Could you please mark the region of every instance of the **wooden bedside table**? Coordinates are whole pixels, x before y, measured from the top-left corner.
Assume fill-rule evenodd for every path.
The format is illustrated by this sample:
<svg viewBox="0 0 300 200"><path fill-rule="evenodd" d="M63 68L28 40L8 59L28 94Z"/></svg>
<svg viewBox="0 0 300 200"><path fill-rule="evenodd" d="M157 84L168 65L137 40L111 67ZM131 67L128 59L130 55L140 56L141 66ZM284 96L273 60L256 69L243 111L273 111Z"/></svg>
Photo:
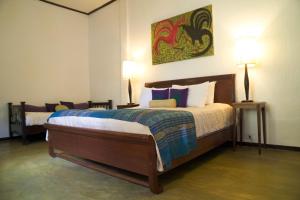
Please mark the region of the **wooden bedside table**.
<svg viewBox="0 0 300 200"><path fill-rule="evenodd" d="M117 109L119 109L130 108L139 106L139 104L133 104L135 103L131 104L119 105L117 105Z"/></svg>
<svg viewBox="0 0 300 200"><path fill-rule="evenodd" d="M240 142L243 142L243 134L242 136L243 130L243 116L244 110L249 109L255 109L257 113L257 118L258 138L258 146L259 154L261 154L261 122L262 120L263 136L264 142L264 146L265 146L267 142L266 139L266 124L265 105L267 103L263 102L240 102L236 103L233 103L232 105L234 109L234 147L237 139L237 124L236 114L239 109L239 122L240 138Z"/></svg>

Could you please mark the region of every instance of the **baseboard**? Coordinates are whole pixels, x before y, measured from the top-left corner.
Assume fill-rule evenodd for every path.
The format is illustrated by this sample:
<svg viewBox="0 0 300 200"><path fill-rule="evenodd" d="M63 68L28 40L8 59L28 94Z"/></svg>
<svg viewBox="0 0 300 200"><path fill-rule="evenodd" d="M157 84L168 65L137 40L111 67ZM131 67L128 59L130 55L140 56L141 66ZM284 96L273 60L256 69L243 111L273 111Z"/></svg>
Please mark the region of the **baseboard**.
<svg viewBox="0 0 300 200"><path fill-rule="evenodd" d="M2 137L4 138L0 138L0 141L3 141L11 139L10 137Z"/></svg>
<svg viewBox="0 0 300 200"><path fill-rule="evenodd" d="M15 136L11 137L6 137L0 138L0 141L4 141L7 140L20 138L22 136Z"/></svg>
<svg viewBox="0 0 300 200"><path fill-rule="evenodd" d="M300 147L291 146L279 145L270 144L266 144L266 147L269 148L276 149L285 150L296 151L300 151ZM239 145L252 146L258 146L258 143L242 142L238 142Z"/></svg>

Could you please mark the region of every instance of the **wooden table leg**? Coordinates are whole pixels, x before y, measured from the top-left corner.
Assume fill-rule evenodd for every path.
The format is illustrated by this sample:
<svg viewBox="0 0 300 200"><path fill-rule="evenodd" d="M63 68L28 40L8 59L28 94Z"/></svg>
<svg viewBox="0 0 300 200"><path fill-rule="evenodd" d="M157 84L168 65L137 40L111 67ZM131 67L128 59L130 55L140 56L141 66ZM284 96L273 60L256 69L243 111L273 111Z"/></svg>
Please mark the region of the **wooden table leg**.
<svg viewBox="0 0 300 200"><path fill-rule="evenodd" d="M265 111L265 107L264 107L261 109L262 113L262 118L263 132L264 146L265 148L267 143L266 132L266 118Z"/></svg>
<svg viewBox="0 0 300 200"><path fill-rule="evenodd" d="M261 154L261 109L259 105L257 107L257 120L258 136L258 142L259 154Z"/></svg>
<svg viewBox="0 0 300 200"><path fill-rule="evenodd" d="M244 142L243 141L243 110L244 109L240 108L239 117L239 127L240 125L239 130L240 128L239 132L240 130L240 143Z"/></svg>
<svg viewBox="0 0 300 200"><path fill-rule="evenodd" d="M22 135L22 144L25 145L29 144L29 142L27 134L23 132Z"/></svg>
<svg viewBox="0 0 300 200"><path fill-rule="evenodd" d="M233 111L233 130L232 141L233 149L235 152L236 148L236 142L237 128L236 112L236 108L234 108Z"/></svg>

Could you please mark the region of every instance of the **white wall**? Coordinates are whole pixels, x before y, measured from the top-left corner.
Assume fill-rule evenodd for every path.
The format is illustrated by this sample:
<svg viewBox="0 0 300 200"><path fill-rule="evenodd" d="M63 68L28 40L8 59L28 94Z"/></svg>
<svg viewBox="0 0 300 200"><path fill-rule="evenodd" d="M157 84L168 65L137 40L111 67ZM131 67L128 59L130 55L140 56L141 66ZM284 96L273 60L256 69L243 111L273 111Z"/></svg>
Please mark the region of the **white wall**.
<svg viewBox="0 0 300 200"><path fill-rule="evenodd" d="M88 53L88 17L81 14L54 6L35 0L1 0L0 3L0 137L8 137L8 119L7 102L19 103L21 101L25 101L32 104L42 105L46 102L56 102L60 100L68 100L76 102L81 102L89 100L89 76Z"/></svg>
<svg viewBox="0 0 300 200"><path fill-rule="evenodd" d="M114 106L120 103L121 97L121 66L121 48L119 4L119 0L102 9L89 16L89 52L90 74L90 92L92 100L103 100L112 99Z"/></svg>
<svg viewBox="0 0 300 200"><path fill-rule="evenodd" d="M128 39L121 42L127 44L129 56L137 61L145 70L144 76L135 84L140 86L147 81L152 81L194 77L231 73L237 73L237 96L239 100L244 99L243 80L243 70L236 67L234 56L234 47L237 36L250 32L258 36L259 41L263 47L263 53L257 68L250 70L250 74L254 84L253 89L253 96L255 100L268 102L267 119L268 143L273 144L296 146L300 146L300 103L299 99L300 75L299 37L300 33L300 0L254 0L250 1L232 0L191 0L187 1L177 0L128 0ZM209 4L213 5L213 20L215 55L160 65L152 66L151 61L151 23L159 21ZM245 137L251 136L255 142L257 137L255 116L252 111L246 116ZM135 95L139 93L137 88Z"/></svg>

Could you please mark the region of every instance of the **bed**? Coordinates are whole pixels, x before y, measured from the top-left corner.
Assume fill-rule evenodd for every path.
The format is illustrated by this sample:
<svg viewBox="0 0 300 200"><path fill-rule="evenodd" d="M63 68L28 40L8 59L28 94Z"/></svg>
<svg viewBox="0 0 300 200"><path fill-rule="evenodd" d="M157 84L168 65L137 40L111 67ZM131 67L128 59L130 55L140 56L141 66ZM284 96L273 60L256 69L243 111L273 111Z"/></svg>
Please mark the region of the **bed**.
<svg viewBox="0 0 300 200"><path fill-rule="evenodd" d="M197 148L193 150L187 155L172 161L172 167L167 170L158 170L158 164L159 156L156 148L156 144L152 136L148 134L131 133L119 131L103 130L79 127L72 127L63 125L47 124L45 126L48 130L49 155L53 157L59 157L89 168L117 177L124 179L130 182L142 185L149 188L154 193L160 193L163 189L159 182L159 176L176 167L195 158L224 143L231 140L235 136L232 125L214 131L208 134L197 137ZM146 87L152 87L161 88L170 87L174 84L181 85L190 85L202 83L208 81L217 81L215 88L215 103L231 104L235 99L235 74L229 74L223 75L164 81L148 83L145 84Z"/></svg>
<svg viewBox="0 0 300 200"><path fill-rule="evenodd" d="M22 136L23 144L28 144L28 135L34 135L46 132L46 128L44 126L48 118L51 114L51 112L47 112L45 106L35 106L26 104L26 102L21 102L20 105L15 105L12 103L8 103L9 131L9 135L11 139L15 136ZM97 108L112 109L112 100L108 100L107 102L96 102L88 101L88 108Z"/></svg>

